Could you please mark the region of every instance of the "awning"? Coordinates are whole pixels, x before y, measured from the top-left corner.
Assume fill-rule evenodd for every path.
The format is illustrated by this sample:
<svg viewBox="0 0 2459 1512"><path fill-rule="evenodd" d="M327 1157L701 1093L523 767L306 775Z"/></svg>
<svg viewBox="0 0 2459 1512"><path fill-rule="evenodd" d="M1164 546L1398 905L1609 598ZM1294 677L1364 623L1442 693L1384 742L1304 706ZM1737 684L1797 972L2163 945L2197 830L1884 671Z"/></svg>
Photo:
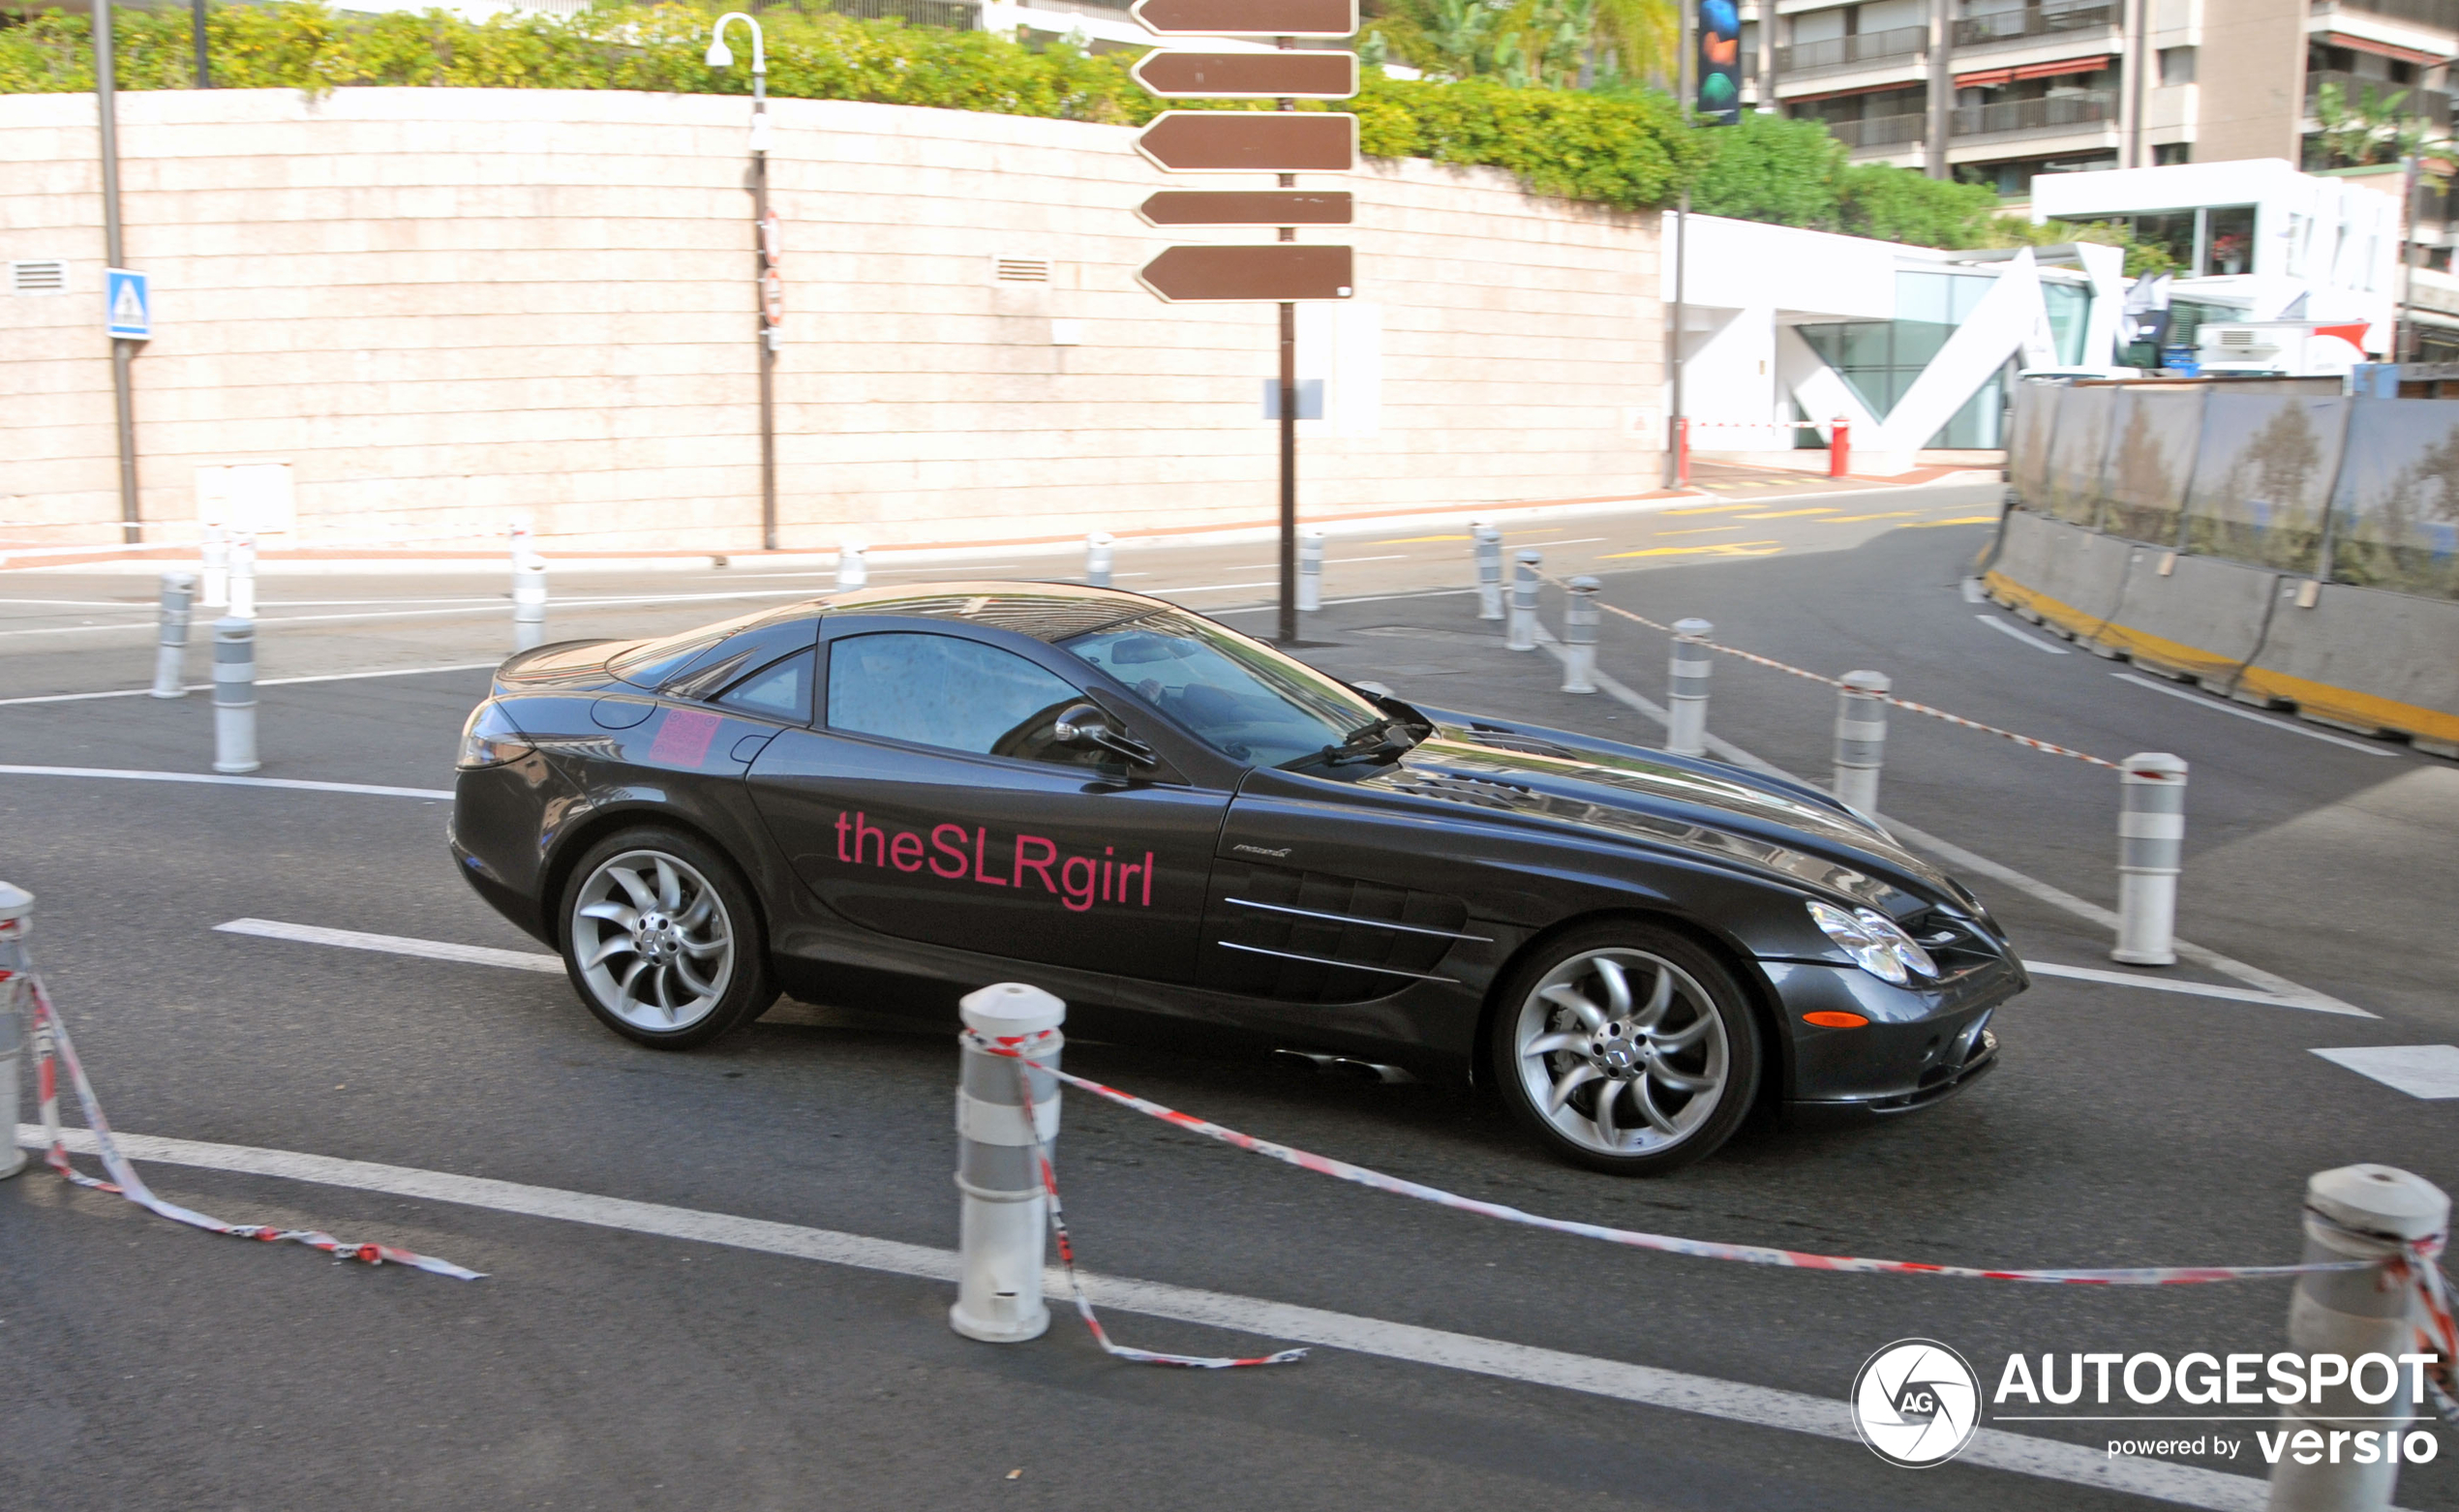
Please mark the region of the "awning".
<svg viewBox="0 0 2459 1512"><path fill-rule="evenodd" d="M2434 66L2450 61L2448 56L2400 46L2369 38L2335 32L2325 32L2321 39L2326 45L2419 65Z"/></svg>
<svg viewBox="0 0 2459 1512"><path fill-rule="evenodd" d="M2117 62L2114 55L2104 54L2020 67L1982 71L1956 76L1955 82L1957 88L1992 87L2019 80L2055 76L2072 74L2097 72Z"/></svg>

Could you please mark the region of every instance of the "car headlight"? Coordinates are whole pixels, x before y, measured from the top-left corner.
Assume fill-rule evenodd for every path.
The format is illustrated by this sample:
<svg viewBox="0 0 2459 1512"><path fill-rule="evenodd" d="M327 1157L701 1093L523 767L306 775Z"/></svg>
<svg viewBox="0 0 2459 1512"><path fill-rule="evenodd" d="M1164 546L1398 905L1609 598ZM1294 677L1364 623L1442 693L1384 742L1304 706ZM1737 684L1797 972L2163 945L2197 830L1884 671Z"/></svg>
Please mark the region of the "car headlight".
<svg viewBox="0 0 2459 1512"><path fill-rule="evenodd" d="M530 753L533 748L522 736L501 704L490 698L475 708L465 725L456 766L460 770L476 770L506 764Z"/></svg>
<svg viewBox="0 0 2459 1512"><path fill-rule="evenodd" d="M1864 969L1893 984L1905 985L1914 975L1932 979L1938 975L1935 963L1924 948L1885 915L1868 908L1846 911L1812 899L1806 904L1815 923Z"/></svg>

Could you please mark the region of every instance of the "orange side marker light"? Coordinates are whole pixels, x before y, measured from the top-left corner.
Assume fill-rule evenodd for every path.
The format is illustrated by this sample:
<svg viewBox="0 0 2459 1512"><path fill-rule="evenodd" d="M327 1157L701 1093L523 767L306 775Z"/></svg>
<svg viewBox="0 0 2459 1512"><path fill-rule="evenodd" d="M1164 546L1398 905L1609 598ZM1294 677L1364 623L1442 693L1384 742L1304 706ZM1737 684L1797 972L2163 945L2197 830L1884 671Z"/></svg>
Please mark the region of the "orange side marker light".
<svg viewBox="0 0 2459 1512"><path fill-rule="evenodd" d="M1822 1011L1809 1013L1803 1015L1804 1021L1817 1026L1833 1028L1856 1028L1865 1026L1869 1022L1866 1016L1844 1012Z"/></svg>

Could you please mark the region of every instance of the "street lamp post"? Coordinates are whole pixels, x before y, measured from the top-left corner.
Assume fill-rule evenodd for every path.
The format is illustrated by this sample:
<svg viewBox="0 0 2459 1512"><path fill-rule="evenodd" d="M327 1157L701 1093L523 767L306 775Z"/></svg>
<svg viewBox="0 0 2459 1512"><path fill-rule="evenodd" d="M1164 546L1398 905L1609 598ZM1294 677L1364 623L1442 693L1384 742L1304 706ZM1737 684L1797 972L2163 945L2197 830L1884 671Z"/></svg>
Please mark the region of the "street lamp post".
<svg viewBox="0 0 2459 1512"><path fill-rule="evenodd" d="M710 68L731 67L735 58L723 40L729 22L741 21L751 33L754 109L749 130L755 223L755 288L759 313L758 356L762 493L762 543L765 551L777 549L774 370L781 334L782 300L779 228L768 206L768 163L771 130L766 105L765 39L757 19L744 13L726 13L716 20L705 61Z"/></svg>

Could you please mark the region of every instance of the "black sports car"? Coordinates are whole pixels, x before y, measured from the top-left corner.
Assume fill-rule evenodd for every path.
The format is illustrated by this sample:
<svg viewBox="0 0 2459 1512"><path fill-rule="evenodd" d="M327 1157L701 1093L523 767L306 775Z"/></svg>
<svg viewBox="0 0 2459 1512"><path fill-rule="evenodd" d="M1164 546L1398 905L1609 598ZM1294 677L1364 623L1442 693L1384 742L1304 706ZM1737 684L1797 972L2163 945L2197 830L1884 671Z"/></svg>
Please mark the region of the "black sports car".
<svg viewBox="0 0 2459 1512"><path fill-rule="evenodd" d="M1605 1170L1654 1173L1708 1155L1762 1102L1888 1114L1941 1101L1992 1066L1991 1011L2029 983L2001 933L1974 895L1824 793L1731 767L1408 703L1341 681L1198 614L1134 593L1062 585L968 582L838 593L658 640L545 645L508 659L464 731L451 847L472 886L518 925L562 952L579 996L611 1030L648 1045L690 1048L758 1016L781 990L821 1001L902 1002L944 1015L959 992L998 980L1029 979L1071 1002L1071 1031L1189 1044L1212 1039L1493 1082L1546 1143Z"/></svg>

